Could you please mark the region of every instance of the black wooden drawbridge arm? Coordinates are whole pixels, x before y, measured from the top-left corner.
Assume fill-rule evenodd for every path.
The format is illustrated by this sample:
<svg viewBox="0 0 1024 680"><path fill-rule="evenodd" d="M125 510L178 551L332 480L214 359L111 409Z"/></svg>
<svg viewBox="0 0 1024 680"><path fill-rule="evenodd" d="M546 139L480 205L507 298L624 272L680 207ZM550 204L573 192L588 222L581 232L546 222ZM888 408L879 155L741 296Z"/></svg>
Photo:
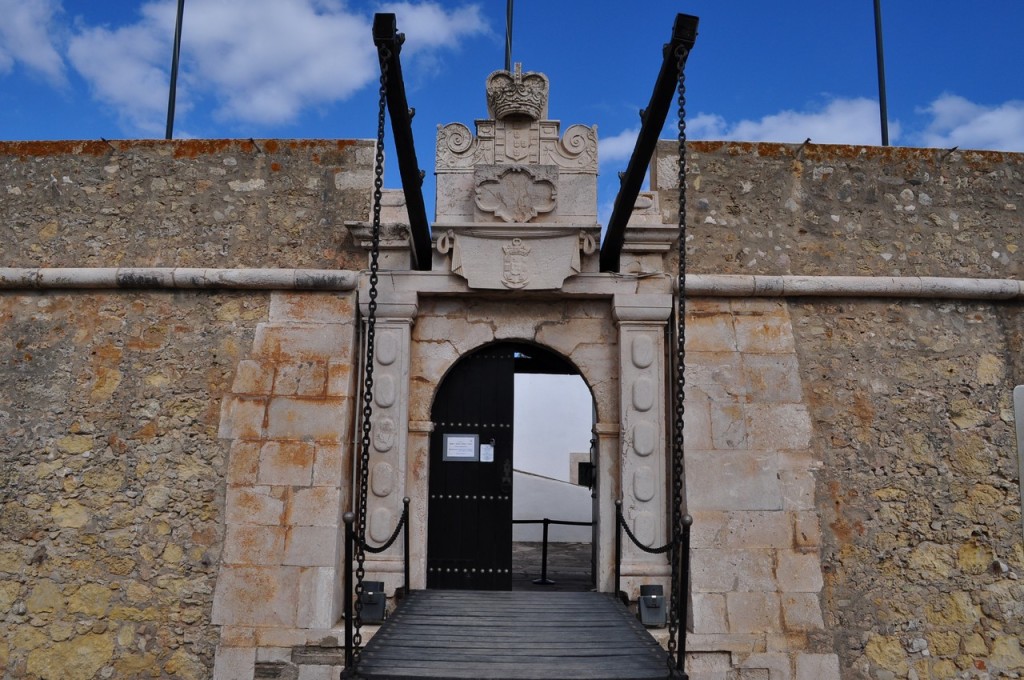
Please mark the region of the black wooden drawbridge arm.
<svg viewBox="0 0 1024 680"><path fill-rule="evenodd" d="M401 177L411 228L413 268L422 271L429 270L431 266L431 245L429 229L422 192L423 176L418 165L411 126L412 116L407 100L399 55L405 37L397 31L396 15L391 13L378 13L374 15L373 37L376 47L386 46L390 52L387 62L387 77L385 81L385 90Z"/></svg>
<svg viewBox="0 0 1024 680"><path fill-rule="evenodd" d="M625 231L673 99L679 80L681 66L676 52L678 47L692 48L696 40L698 17L678 13L674 22L671 40L663 48L663 62L649 104L642 114L642 125L626 171L622 177L620 190L616 198L600 253L600 271L618 271L621 251L625 241Z"/></svg>

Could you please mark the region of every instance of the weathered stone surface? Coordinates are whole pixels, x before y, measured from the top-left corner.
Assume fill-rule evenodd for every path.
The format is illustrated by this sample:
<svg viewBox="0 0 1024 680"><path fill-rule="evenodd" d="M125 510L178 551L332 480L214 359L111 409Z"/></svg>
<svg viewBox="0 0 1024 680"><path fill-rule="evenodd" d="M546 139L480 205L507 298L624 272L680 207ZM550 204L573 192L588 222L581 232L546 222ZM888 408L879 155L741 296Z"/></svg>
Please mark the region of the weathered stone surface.
<svg viewBox="0 0 1024 680"><path fill-rule="evenodd" d="M936 301L921 305L882 301L838 301L791 304L796 342L804 374L816 377L804 383L815 431L815 444L824 454L817 492L824 519L821 539L826 567L823 588L825 617L847 633L835 645L844 667L869 669L858 678L884 672L904 675L921 660L923 651L907 651L898 636L926 640L932 677L952 677L951 670L979 663L995 669L981 631L1022 636L1021 618L1009 615L1002 604L1016 600L1003 586L1017 584L1007 575L1024 569L1014 556L1021 541L1017 466L1013 425L1002 417L1014 385L1024 381L1018 348L1024 324L1017 310L986 304ZM1010 571L991 570L1000 555ZM1016 673L1024 667L1004 667Z"/></svg>
<svg viewBox="0 0 1024 680"><path fill-rule="evenodd" d="M86 634L73 639L56 643L45 648L36 649L28 654L27 669L29 674L43 678L65 678L69 680L90 680L111 659L114 649L114 640L111 634Z"/></svg>
<svg viewBox="0 0 1024 680"><path fill-rule="evenodd" d="M0 237L8 261L4 266L101 267L123 262L125 266L361 268L363 255L353 248L344 221L367 218L372 190L372 141L328 140L178 140L172 142L148 141L9 143L0 143L0 169L5 185L19 190L6 192L0 213ZM63 180L51 187L50 176Z"/></svg>
<svg viewBox="0 0 1024 680"><path fill-rule="evenodd" d="M246 346L251 345L256 320L267 315L266 294L225 292L216 296L196 293L94 292L85 295L66 293L0 294L0 423L6 436L0 468L4 497L0 514L0 566L25 604L26 616L13 615L0 625L0 635L11 643L8 666L26 668L29 652L43 645L57 652L32 657L32 668L57 668L65 662L88 678L107 665L123 677L161 670L177 648L188 645L203 668L211 665L218 634L209 621L216 562L221 551L226 447L216 440L220 402ZM103 400L94 399L97 375L121 374L116 385ZM29 629L43 636L39 645L21 633ZM25 616L36 617L39 628L32 627Z"/></svg>

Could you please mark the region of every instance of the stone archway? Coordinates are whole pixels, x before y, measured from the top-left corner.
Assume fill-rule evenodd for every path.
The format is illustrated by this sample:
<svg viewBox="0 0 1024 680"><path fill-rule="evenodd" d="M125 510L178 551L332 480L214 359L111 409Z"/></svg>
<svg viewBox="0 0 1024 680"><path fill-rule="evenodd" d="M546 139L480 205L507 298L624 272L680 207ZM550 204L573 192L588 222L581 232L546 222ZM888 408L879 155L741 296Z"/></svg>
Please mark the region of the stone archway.
<svg viewBox="0 0 1024 680"><path fill-rule="evenodd" d="M376 364L377 375L401 386L397 395L379 410L380 422L387 418L396 435L394 448L375 454L377 462L371 465L370 532L379 516L382 530L399 514L402 495L411 497L410 553L412 588L425 588L430 435L433 429L430 411L438 384L460 357L476 348L499 340L520 340L548 347L574 364L593 394L596 413L595 575L599 590L613 590L615 501L622 498L627 518L640 535L663 541L666 532L664 462L665 368L664 332L672 306L670 295L594 295L549 294L525 300L453 290L454 296L427 295L410 292L426 287L413 276L393 278L395 287L378 298L378 337L393 336L399 350ZM626 549L623 565L625 589L635 590L634 581L664 578L668 568L663 559ZM366 568L394 587L400 583L403 556L394 548L368 563ZM382 469L390 481L374 485L372 476Z"/></svg>

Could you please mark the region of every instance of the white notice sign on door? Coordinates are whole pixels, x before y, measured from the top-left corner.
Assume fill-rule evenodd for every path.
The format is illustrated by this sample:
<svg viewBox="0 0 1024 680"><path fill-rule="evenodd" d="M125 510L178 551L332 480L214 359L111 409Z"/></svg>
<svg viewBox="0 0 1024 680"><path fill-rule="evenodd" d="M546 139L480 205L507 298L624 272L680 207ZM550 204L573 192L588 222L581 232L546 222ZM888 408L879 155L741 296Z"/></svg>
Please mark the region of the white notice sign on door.
<svg viewBox="0 0 1024 680"><path fill-rule="evenodd" d="M478 448L479 436L474 434L443 434L443 461L478 461Z"/></svg>

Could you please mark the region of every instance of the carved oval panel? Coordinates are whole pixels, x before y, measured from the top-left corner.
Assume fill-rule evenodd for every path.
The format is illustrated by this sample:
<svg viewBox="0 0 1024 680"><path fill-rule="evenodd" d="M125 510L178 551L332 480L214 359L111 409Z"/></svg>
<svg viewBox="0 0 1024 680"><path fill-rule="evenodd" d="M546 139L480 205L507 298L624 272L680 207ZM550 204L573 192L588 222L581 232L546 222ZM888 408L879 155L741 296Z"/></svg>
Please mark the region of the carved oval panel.
<svg viewBox="0 0 1024 680"><path fill-rule="evenodd" d="M394 445L397 427L394 420L388 417L381 417L375 424L373 430L373 445L376 450L381 453L389 451Z"/></svg>
<svg viewBox="0 0 1024 680"><path fill-rule="evenodd" d="M387 366L393 364L398 357L399 347L398 339L394 333L388 332L382 334L376 339L375 348L376 359L379 364Z"/></svg>
<svg viewBox="0 0 1024 680"><path fill-rule="evenodd" d="M379 462L372 468L371 475L371 489L374 494L379 497L385 497L391 494L394 490L395 478L394 468L389 464L385 462Z"/></svg>
<svg viewBox="0 0 1024 680"><path fill-rule="evenodd" d="M396 387L396 382L393 376L387 375L383 375L378 378L374 387L374 399L379 406L386 408L391 406L395 403L397 390Z"/></svg>
<svg viewBox="0 0 1024 680"><path fill-rule="evenodd" d="M368 530L372 540L379 544L387 540L390 536L394 528L395 521L393 518L393 514L388 508L378 507L373 510L370 514Z"/></svg>
<svg viewBox="0 0 1024 680"><path fill-rule="evenodd" d="M646 502L652 500L655 495L655 478L654 473L651 467L646 465L639 468L634 472L633 483L633 487L634 495L638 500Z"/></svg>
<svg viewBox="0 0 1024 680"><path fill-rule="evenodd" d="M645 377L641 377L636 380L633 385L633 405L636 410L643 412L649 411L654 406L654 385L651 379Z"/></svg>
<svg viewBox="0 0 1024 680"><path fill-rule="evenodd" d="M633 531L639 541L646 546L651 547L658 547L653 545L655 537L655 518L652 512L645 511L640 511L635 517L633 521Z"/></svg>
<svg viewBox="0 0 1024 680"><path fill-rule="evenodd" d="M649 367L654 362L654 343L651 337L647 336L638 336L633 339L631 348L632 360L634 366L641 369Z"/></svg>
<svg viewBox="0 0 1024 680"><path fill-rule="evenodd" d="M648 421L643 421L636 424L633 429L633 447L635 452L640 456L650 456L654 451L657 439L656 432L654 424Z"/></svg>

